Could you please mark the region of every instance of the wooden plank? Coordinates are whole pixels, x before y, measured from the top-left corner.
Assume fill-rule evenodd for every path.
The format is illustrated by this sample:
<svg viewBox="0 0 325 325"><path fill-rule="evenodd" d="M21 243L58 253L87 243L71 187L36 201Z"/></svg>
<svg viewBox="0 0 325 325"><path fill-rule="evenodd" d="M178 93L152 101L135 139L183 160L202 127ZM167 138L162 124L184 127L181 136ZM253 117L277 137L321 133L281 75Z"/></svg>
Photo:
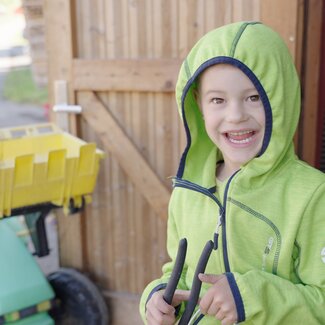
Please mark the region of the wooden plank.
<svg viewBox="0 0 325 325"><path fill-rule="evenodd" d="M156 108L155 105L155 98L157 94L153 93L149 93L147 96L147 106L154 108L148 110L147 115L148 126L147 127L147 136L148 140L147 145L148 149L149 157L148 157L150 164L156 166L156 150L157 146L155 132L156 134L155 123ZM157 241L158 235L158 231L156 226L157 222L157 218L152 208L149 212L150 219L148 224L149 230L146 236L147 240L156 244L150 246L150 252L149 249L147 255L151 254L151 256L158 256L160 253L159 247ZM149 278L151 279L147 279L147 284L150 280L154 279L154 275L157 274L158 267L161 271L161 265L156 262L158 261L154 258L149 258L147 264L150 271ZM140 293L143 290L144 286L139 290Z"/></svg>
<svg viewBox="0 0 325 325"><path fill-rule="evenodd" d="M305 2L306 1L299 1L298 3L296 21L296 30L295 51L295 63L298 74L301 80L302 78L302 70L304 50L304 42L305 34L304 36L305 21L304 16L307 9Z"/></svg>
<svg viewBox="0 0 325 325"><path fill-rule="evenodd" d="M305 53L305 61L303 62L304 70L304 81L303 86L304 92L302 118L302 145L300 149L300 155L303 160L314 166L316 163L317 125L319 102L319 85L320 71L321 41L322 21L323 1L317 0L310 0L308 3L307 14L308 12L306 31L306 44L304 45Z"/></svg>
<svg viewBox="0 0 325 325"><path fill-rule="evenodd" d="M107 184L111 183L111 179L107 179L110 169L111 161L109 153L106 154L105 165L101 163L100 174L97 180L96 191L93 196L93 200L91 205L87 210L87 215L85 221L87 222L85 232L87 236L87 268L95 278L100 279L103 287L108 286L105 280L110 281L114 278L114 273L107 266L109 258L115 256L111 253L115 248L115 243L112 239L114 231L113 226L109 223L112 212L112 204L110 192L106 193ZM80 25L80 35L77 44L81 41L83 45L78 53L80 58L90 58L94 59L101 58L105 58L106 50L106 40L102 32L105 26L104 18L105 12L105 0L97 0L90 3L88 0L78 1L78 5L81 9L78 18ZM89 127L86 121L82 120L81 135L86 141L97 143L98 147L102 147L101 143L93 129ZM96 28L92 28L94 20L97 24ZM111 290L115 287L110 285ZM108 274L104 278L103 274Z"/></svg>
<svg viewBox="0 0 325 325"><path fill-rule="evenodd" d="M173 92L175 88L178 72L181 64L181 60L175 59L121 59L99 60L91 60L75 59L73 62L73 73L74 87L76 90L115 91L128 91L151 92Z"/></svg>
<svg viewBox="0 0 325 325"><path fill-rule="evenodd" d="M120 278L117 272L116 263L118 263L120 257L115 255L116 247L119 243L115 241L115 235L114 231L115 227L115 221L119 213L117 205L118 203L115 193L118 188L125 186L125 180L120 177L120 167L117 171L117 163L113 155L111 160L110 158L106 167L108 171L107 178L105 181L105 185L109 192L106 191L106 202L108 202L109 207L109 211L106 215L107 232L110 234L106 244L107 249L105 255L105 264L104 273L106 270L106 285L104 288L112 290L116 289L119 283L116 279ZM107 49L106 58L114 58L116 52L121 40L115 36L120 25L117 21L119 21L119 13L118 9L120 5L120 1L116 2L115 0L106 1L105 11L106 23L106 32L105 30ZM119 106L117 93L113 92L106 95L106 101L110 103L111 110ZM130 209L128 205L126 209Z"/></svg>
<svg viewBox="0 0 325 325"><path fill-rule="evenodd" d="M156 158L156 168L158 175L163 175L172 176L170 173L175 172L171 165L172 161L172 155L171 157L172 150L171 143L173 143L173 139L171 138L172 132L172 124L170 120L172 107L168 101L168 95L164 94L156 94L155 99L155 122L154 124L156 128L155 140L158 145L159 143L159 150L155 150ZM162 224L158 219L156 225L156 237L158 248L156 256L157 270L155 276L156 278L161 272L161 267L167 260L166 255L166 223ZM166 183L171 181L166 179Z"/></svg>
<svg viewBox="0 0 325 325"><path fill-rule="evenodd" d="M232 7L233 19L235 21L246 21L250 20L253 21L258 20L259 14L259 4L263 1L257 0L233 0L233 9Z"/></svg>
<svg viewBox="0 0 325 325"><path fill-rule="evenodd" d="M315 159L315 167L319 169L325 173L325 108L324 110L325 104L325 95L324 91L320 91L319 95L318 110L318 122L317 139ZM320 66L319 75L320 73L319 88L317 89L325 89L325 6L323 6L322 15L323 16L321 30L322 28L321 43L321 49Z"/></svg>
<svg viewBox="0 0 325 325"><path fill-rule="evenodd" d="M170 105L170 98L174 98L174 94L157 93L154 95L155 119L152 126L155 138L156 148L154 148L155 160L155 170L158 175L165 178L165 185L170 187L170 180L165 177L176 174L176 166L170 166L173 162L172 156L174 139L172 137L172 132L171 109L175 110L175 105ZM177 49L178 44L168 41L173 33L172 29L171 18L176 16L172 12L171 2L174 0L169 1L161 0L160 5L161 12L166 13L160 16L160 30L155 31L156 34L153 40L155 43L155 57L170 57L173 52ZM157 247L152 247L152 253L155 257L156 269L151 275L153 279L161 276L161 266L167 261L166 244L166 232L167 226L165 221L157 219L155 225L155 230ZM194 44L197 36L198 24L196 17L196 0L187 1L187 12L186 16L187 22L187 39ZM145 250L145 244L141 249ZM146 276L150 279L150 273ZM152 242L155 239L151 238ZM159 150L156 149L158 146Z"/></svg>
<svg viewBox="0 0 325 325"><path fill-rule="evenodd" d="M112 226L110 232L113 244L111 254L107 262L111 264L107 266L112 270L114 276L108 284L107 288L128 292L130 290L129 285L129 272L130 274L128 244L129 240L129 211L133 208L132 203L129 198L130 193L129 188L132 186L128 176L123 170L117 158L109 150L111 165L110 169L112 178L111 193L111 198L112 212L108 217ZM125 22L128 14L122 10L123 3L120 1L111 0L106 3L107 7L106 12L107 12L106 31L108 36L107 43L107 58L113 58L117 57L122 58L124 55L123 48L128 41L128 35L124 28ZM123 125L125 129L129 132L130 128L127 122L127 107L126 99L127 95L123 92L109 92L106 97L104 94L100 97L105 103L109 103L110 111L117 121L119 125Z"/></svg>
<svg viewBox="0 0 325 325"><path fill-rule="evenodd" d="M67 97L68 91L67 82L64 80L56 80L54 83L54 99L55 105L61 105L61 104L65 105L69 102ZM70 131L69 117L69 113L65 112L57 112L59 113L55 113L55 118L57 126L61 128L63 131L68 132Z"/></svg>
<svg viewBox="0 0 325 325"><path fill-rule="evenodd" d="M107 224L107 220L106 216L110 213L110 206L104 191L106 183L106 175L108 171L106 167L109 162L107 155L106 158L101 163L96 185L92 196L92 200L91 204L87 205L85 215L83 216L84 220L84 224L82 228L83 234L83 238L87 240L86 244L87 248L86 255L84 252L83 269L87 272L91 272L93 277L102 280L101 276L106 262L105 255L106 251L110 248L109 243L105 242L111 237L108 235L110 227ZM103 147L91 128L85 128L86 122L82 119L82 126L83 136L88 140L86 141L96 143L99 148ZM103 231L104 228L107 231Z"/></svg>
<svg viewBox="0 0 325 325"><path fill-rule="evenodd" d="M161 218L165 219L167 215L167 209L170 193L168 189L163 184L151 168L143 157L134 146L130 139L126 135L115 119L93 93L89 92L83 92L79 94L80 102L83 108L83 116L89 124L97 133L104 145L118 160L120 164L133 182L156 212Z"/></svg>
<svg viewBox="0 0 325 325"><path fill-rule="evenodd" d="M178 31L178 4L179 1L169 1L170 9L171 7L170 18L170 27L171 33L170 38L170 42L172 46L172 51L169 55L169 57L176 58L178 57L178 48L179 44L178 41L178 37L179 35L177 31Z"/></svg>
<svg viewBox="0 0 325 325"><path fill-rule="evenodd" d="M144 273L140 270L145 264L141 257L142 251L140 243L146 240L146 231L144 227L143 219L147 219L148 216L142 208L145 200L141 194L131 182L128 182L128 211L127 220L129 232L127 245L128 259L128 288L130 293L136 293L138 283L144 283L140 280ZM129 35L128 40L128 47L124 46L123 51L125 56L130 56L131 58L146 57L145 53L140 54L140 50L143 46L140 40L144 40L146 34L146 30L142 30L138 15L140 3L139 1L132 4L127 0L121 1L127 10L127 15L124 22L125 34ZM139 150L145 159L148 161L143 152L145 145L140 133L144 131L141 124L142 121L146 122L146 114L140 115L139 108L142 104L142 108L145 109L145 103L140 104L140 92L125 93L125 98L128 110L125 115L127 121L125 124L126 129L130 131L132 140L134 144Z"/></svg>
<svg viewBox="0 0 325 325"><path fill-rule="evenodd" d="M55 212L58 222L58 234L59 256L59 262L60 266L69 267L80 269L84 268L83 267L83 262L84 262L82 249L79 247L82 247L82 234L80 220L80 215L68 216L64 215L62 210L56 210Z"/></svg>
<svg viewBox="0 0 325 325"><path fill-rule="evenodd" d="M54 102L54 80L66 80L68 85L68 104L74 104L75 102L74 92L71 86L71 61L73 57L74 47L72 19L73 15L73 1L58 1L44 0L44 15L46 26L46 41L48 61L48 67L49 83L48 87L49 91L49 100L52 105ZM76 122L74 119L70 119L70 128L72 133L76 135ZM55 116L53 115L50 117L55 120Z"/></svg>
<svg viewBox="0 0 325 325"><path fill-rule="evenodd" d="M74 92L71 86L71 62L73 55L74 48L73 43L73 33L71 17L72 17L73 1L57 0L59 1L44 0L44 17L46 32L46 42L48 61L48 70L49 82L48 86L49 92L49 102L54 105L54 84L55 80L63 80L67 81L68 89L68 101L71 105L75 103ZM61 213L58 213L59 237L60 264L64 266L70 266L78 268L82 268L83 264L83 253L85 250L85 241L82 235L82 221L79 214L72 218L68 218ZM70 126L73 133L75 133L75 122L71 121ZM55 118L52 114L51 119Z"/></svg>
<svg viewBox="0 0 325 325"><path fill-rule="evenodd" d="M301 81L303 80L303 64L304 46L304 42L305 34L304 36L305 21L304 17L305 3L304 1L299 1L298 4L296 22L296 29L295 52L295 60L294 58L296 69ZM303 146L302 141L303 134L301 124L299 124L294 137L294 143L297 154L301 157L301 151ZM304 86L301 84L302 88Z"/></svg>

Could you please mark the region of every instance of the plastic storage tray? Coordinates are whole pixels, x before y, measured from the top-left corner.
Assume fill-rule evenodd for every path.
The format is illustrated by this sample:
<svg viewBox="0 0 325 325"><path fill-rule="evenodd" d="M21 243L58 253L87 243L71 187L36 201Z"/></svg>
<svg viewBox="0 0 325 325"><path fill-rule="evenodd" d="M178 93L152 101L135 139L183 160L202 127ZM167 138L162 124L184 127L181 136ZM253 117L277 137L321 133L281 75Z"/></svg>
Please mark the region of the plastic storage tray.
<svg viewBox="0 0 325 325"><path fill-rule="evenodd" d="M68 206L70 199L73 199L76 205L80 204L84 196L88 202L94 189L98 172L100 159L104 157L103 151L97 149L95 143L87 143L63 131L53 124L48 123L11 128L0 129L0 217L11 216L11 209L35 205L48 202L61 206Z"/></svg>

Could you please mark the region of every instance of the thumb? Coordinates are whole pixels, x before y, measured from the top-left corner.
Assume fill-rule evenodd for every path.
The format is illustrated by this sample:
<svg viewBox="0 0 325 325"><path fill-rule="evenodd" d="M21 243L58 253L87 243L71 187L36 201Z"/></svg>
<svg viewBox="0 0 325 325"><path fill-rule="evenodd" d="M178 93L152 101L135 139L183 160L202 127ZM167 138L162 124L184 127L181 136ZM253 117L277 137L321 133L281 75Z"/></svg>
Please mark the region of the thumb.
<svg viewBox="0 0 325 325"><path fill-rule="evenodd" d="M198 276L201 282L212 284L213 284L217 283L220 279L224 277L224 275L220 275L208 274L200 273Z"/></svg>

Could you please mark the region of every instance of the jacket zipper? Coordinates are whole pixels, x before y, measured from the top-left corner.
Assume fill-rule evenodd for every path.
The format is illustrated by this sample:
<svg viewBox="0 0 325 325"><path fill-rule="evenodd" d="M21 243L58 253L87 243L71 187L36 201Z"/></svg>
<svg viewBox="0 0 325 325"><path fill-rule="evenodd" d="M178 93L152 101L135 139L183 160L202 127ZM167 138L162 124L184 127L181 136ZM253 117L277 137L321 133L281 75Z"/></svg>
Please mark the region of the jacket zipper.
<svg viewBox="0 0 325 325"><path fill-rule="evenodd" d="M221 219L223 231L222 241L223 249L223 255L225 268L226 272L230 272L230 268L227 250L227 246L226 229L226 206L229 188L229 186L234 177L240 170L239 168L231 177L230 177L226 185L224 193L223 208Z"/></svg>
<svg viewBox="0 0 325 325"><path fill-rule="evenodd" d="M225 268L226 272L230 272L229 262L228 257L227 251L226 232L226 208L227 196L229 188L230 183L235 175L239 172L239 170L233 174L227 182L224 194L224 199L223 206L215 196L207 189L189 181L181 179L175 178L174 187L181 187L199 192L211 198L216 202L219 207L219 215L218 220L214 234L214 249L218 249L218 239L221 226L223 230L222 242L223 248L223 256Z"/></svg>
<svg viewBox="0 0 325 325"><path fill-rule="evenodd" d="M222 225L222 213L219 213L218 222L216 226L215 232L214 235L214 249L215 251L218 247L218 244L219 232Z"/></svg>

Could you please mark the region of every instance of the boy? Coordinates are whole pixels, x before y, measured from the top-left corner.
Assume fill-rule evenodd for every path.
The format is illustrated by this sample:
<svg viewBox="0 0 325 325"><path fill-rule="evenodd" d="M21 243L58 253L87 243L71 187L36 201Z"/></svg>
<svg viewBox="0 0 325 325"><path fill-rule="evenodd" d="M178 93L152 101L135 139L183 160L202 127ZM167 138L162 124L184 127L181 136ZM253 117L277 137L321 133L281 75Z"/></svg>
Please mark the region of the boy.
<svg viewBox="0 0 325 325"><path fill-rule="evenodd" d="M149 284L142 295L140 309L144 321L148 324L174 324L177 317L181 315L188 298L195 269L203 246L210 239L214 240L215 249L211 254L205 273L199 275L202 285L199 307L202 314L196 323L226 325L235 323L256 324L325 324L325 259L321 256L325 250L325 175L299 160L294 153L293 138L299 117L300 101L299 82L293 62L285 45L278 35L261 23L250 22L230 24L208 33L195 45L182 65L176 89L176 94L188 141L175 180L169 208L167 249L172 261L163 266L163 276ZM174 265L178 244L180 238L188 238L188 251L184 268L171 306L163 300L163 293Z"/></svg>

